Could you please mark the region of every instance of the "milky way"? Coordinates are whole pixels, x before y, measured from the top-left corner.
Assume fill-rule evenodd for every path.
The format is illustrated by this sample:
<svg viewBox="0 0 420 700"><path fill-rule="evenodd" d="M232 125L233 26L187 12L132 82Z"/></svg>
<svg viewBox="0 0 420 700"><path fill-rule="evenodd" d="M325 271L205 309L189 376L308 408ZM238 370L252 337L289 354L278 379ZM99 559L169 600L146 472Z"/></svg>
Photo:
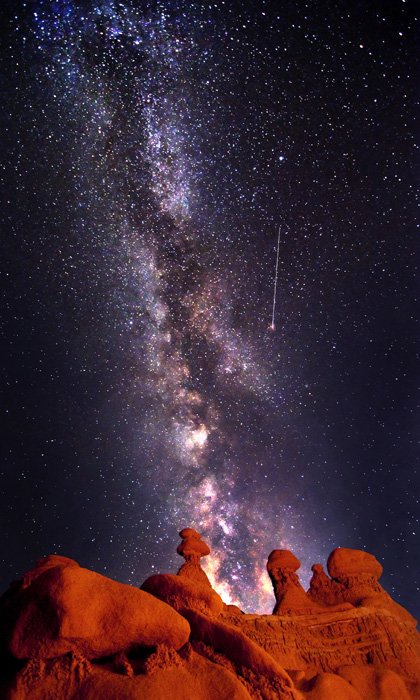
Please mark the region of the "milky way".
<svg viewBox="0 0 420 700"><path fill-rule="evenodd" d="M272 548L290 548L302 561L302 581L307 584L311 564L321 562L336 545L372 550L393 576L399 559L407 571L418 534L414 440L415 322L413 140L411 126L413 91L409 71L413 55L415 20L408 2L381 6L326 3L322 10L296 3L77 3L66 1L26 3L9 17L11 56L7 61L7 91L19 93L6 118L10 144L3 167L10 176L4 217L23 244L9 243L14 295L18 287L32 322L33 358L41 357L39 411L45 418L30 449L24 450L26 420L15 442L25 459L12 458L14 489L28 479L34 489L21 508L32 557L57 551L112 576L138 585L153 571L176 571L177 531L194 526L213 549L205 568L226 602L267 613L273 601L264 565ZM11 317L22 321L9 335L17 348L24 323L12 303ZM275 329L271 327L279 225ZM395 578L387 578L389 592L404 593ZM28 416L18 390L14 411ZM8 515L3 529L11 531L14 516ZM410 570L412 592L418 571Z"/></svg>

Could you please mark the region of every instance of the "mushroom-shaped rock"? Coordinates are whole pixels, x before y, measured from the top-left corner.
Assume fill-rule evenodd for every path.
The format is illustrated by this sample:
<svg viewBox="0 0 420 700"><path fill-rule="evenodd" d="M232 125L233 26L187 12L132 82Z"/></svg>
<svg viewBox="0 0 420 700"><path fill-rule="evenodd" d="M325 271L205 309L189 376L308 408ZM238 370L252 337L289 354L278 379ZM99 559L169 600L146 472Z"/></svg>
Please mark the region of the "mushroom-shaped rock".
<svg viewBox="0 0 420 700"><path fill-rule="evenodd" d="M183 540L177 548L177 553L184 557L186 561L176 575L169 574L155 575L150 577L142 584L141 589L148 592L169 604L176 610L181 610L185 608L192 608L210 616L218 616L224 610L225 606L221 598L213 589L205 573L200 566L200 558L210 553L208 545L201 539L201 535L191 528L185 528L179 533Z"/></svg>
<svg viewBox="0 0 420 700"><path fill-rule="evenodd" d="M210 554L210 549L206 543L202 540L202 536L193 529L191 528L185 528L179 533L182 540L176 551L185 558L188 556L197 556L200 558L209 554Z"/></svg>
<svg viewBox="0 0 420 700"><path fill-rule="evenodd" d="M130 649L136 646L154 647L161 643L179 650L189 638L189 626L185 619L169 606L147 593L129 585L121 584L86 569L72 565L49 567L33 579L30 585L0 599L0 648L18 659L41 658L46 659L61 656L71 651L77 652L90 659L97 658Z"/></svg>
<svg viewBox="0 0 420 700"><path fill-rule="evenodd" d="M225 606L220 596L210 586L185 576L166 574L150 576L142 585L141 589L153 595L179 611L185 608L192 608L212 617L216 617L220 615Z"/></svg>
<svg viewBox="0 0 420 700"><path fill-rule="evenodd" d="M351 604L342 602L343 599L340 584L334 580L328 577L321 564L316 564L311 567L312 569L313 575L310 582L310 587L307 592L307 596L316 603L337 609L338 605L341 609L352 608Z"/></svg>
<svg viewBox="0 0 420 700"><path fill-rule="evenodd" d="M206 543L201 539L201 535L191 528L185 528L179 533L182 541L177 548L177 553L185 558L185 562L178 572L179 576L190 579L211 587L211 585L207 576L201 567L200 562L200 558L206 556L210 553L210 549Z"/></svg>
<svg viewBox="0 0 420 700"><path fill-rule="evenodd" d="M300 566L300 562L293 553L287 550L273 550L269 556L267 564L267 570L271 579L276 599L276 604L273 611L273 615L288 615L292 614L296 615L311 614L318 612L323 609L308 598L299 581L297 574L295 573Z"/></svg>
<svg viewBox="0 0 420 700"><path fill-rule="evenodd" d="M300 568L301 564L297 557L289 550L284 550L276 549L271 552L268 559L267 566L268 571L276 569L289 570L293 572L297 571Z"/></svg>
<svg viewBox="0 0 420 700"><path fill-rule="evenodd" d="M394 601L378 582L383 570L382 567L373 555L363 551L343 548L336 548L330 555L327 562L327 567L331 577L339 584L341 600L348 602L355 606L362 606L386 609L394 616L401 619L411 626L416 626L417 622L404 608Z"/></svg>
<svg viewBox="0 0 420 700"><path fill-rule="evenodd" d="M377 581L381 576L383 572L382 566L376 559L374 555L364 551L345 548L337 548L330 553L327 563L327 568L329 573L332 578L340 580L342 578L348 579L352 576L366 575Z"/></svg>

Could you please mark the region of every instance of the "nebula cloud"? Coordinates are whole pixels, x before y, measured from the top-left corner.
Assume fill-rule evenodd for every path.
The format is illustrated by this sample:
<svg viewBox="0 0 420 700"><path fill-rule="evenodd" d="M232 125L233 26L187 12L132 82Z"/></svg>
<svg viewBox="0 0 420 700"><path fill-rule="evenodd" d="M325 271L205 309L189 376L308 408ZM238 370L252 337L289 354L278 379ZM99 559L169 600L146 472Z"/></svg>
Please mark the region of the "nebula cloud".
<svg viewBox="0 0 420 700"><path fill-rule="evenodd" d="M395 365L367 380L362 368L382 366L382 320L375 321L375 290L398 300L396 260L408 265L406 254L390 242L396 229L394 191L379 195L391 182L391 162L377 146L382 142L379 114L388 114L384 77L394 59L382 40L368 52L345 12L336 19L341 31L332 32L330 17L288 3L282 8L176 2L136 3L110 0L39 2L27 5L16 31L25 63L21 123L34 119L33 144L26 145L27 160L45 162L51 175L36 203L42 268L73 343L81 359L80 397L70 415L79 416L79 403L89 407L95 457L84 461L84 474L102 505L93 519L107 546L117 542L105 565L135 584L155 567L155 558L176 570L176 532L189 525L201 533L213 552L202 565L224 600L255 611L269 612L274 601L264 563L273 548L290 548L303 561L302 580L307 582L311 564L324 560L333 546L366 546L373 529L366 515L373 490L364 489L367 445L377 447L377 423L366 437L364 431L392 394L383 377L396 374ZM68 480L79 494L80 461L76 458ZM393 159L392 187L403 187L399 164ZM400 135L386 128L393 149ZM88 379L100 372L100 386Z"/></svg>

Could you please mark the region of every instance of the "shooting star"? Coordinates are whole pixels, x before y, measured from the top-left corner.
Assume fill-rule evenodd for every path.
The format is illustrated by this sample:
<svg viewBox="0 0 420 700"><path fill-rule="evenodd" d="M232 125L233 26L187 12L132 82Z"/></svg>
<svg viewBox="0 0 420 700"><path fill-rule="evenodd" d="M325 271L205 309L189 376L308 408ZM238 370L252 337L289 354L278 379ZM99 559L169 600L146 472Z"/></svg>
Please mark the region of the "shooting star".
<svg viewBox="0 0 420 700"><path fill-rule="evenodd" d="M274 285L273 305L272 310L272 321L270 326L271 330L275 330L275 317L276 297L277 287L278 273L279 253L280 245L281 231L281 227L279 226L277 245L276 262L275 270Z"/></svg>

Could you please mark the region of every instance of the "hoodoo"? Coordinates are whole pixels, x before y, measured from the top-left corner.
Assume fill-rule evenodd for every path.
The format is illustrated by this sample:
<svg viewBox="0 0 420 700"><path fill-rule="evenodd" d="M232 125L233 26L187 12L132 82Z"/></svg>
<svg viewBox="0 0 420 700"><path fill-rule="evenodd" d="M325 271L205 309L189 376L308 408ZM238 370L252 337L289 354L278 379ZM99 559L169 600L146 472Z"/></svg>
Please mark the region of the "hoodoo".
<svg viewBox="0 0 420 700"><path fill-rule="evenodd" d="M288 550L272 550L267 565L276 600L272 615L243 614L234 606L225 605L201 567L200 559L211 551L196 531L187 527L180 532L182 540L176 550L185 560L178 573L151 576L138 588L116 582L83 568L69 558L53 555L41 560L0 598L0 697L9 700L180 700L420 700L420 639L413 616L392 600L378 582L383 570L373 555L360 551L341 548L332 551L327 563L328 577L321 564L315 564L309 590L305 593L297 574L301 562Z"/></svg>

